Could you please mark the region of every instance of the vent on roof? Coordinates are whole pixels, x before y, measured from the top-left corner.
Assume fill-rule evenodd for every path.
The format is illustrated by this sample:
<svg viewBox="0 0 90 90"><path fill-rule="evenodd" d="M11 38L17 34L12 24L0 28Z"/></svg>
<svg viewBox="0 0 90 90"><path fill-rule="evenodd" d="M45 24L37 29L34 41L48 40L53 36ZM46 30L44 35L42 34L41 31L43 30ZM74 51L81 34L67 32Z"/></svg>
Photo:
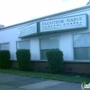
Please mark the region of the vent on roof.
<svg viewBox="0 0 90 90"><path fill-rule="evenodd" d="M4 28L4 25L0 25L0 28Z"/></svg>

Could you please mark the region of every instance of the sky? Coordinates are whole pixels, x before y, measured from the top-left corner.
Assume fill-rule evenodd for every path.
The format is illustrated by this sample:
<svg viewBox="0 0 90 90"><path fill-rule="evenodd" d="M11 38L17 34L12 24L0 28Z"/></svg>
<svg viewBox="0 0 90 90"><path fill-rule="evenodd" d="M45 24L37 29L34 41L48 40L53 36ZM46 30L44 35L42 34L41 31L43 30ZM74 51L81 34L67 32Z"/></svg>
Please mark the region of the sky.
<svg viewBox="0 0 90 90"><path fill-rule="evenodd" d="M68 10L79 7L83 6L87 5L85 4L90 0L0 0L0 24L6 26L8 26L20 23L31 20L37 18L53 14Z"/></svg>

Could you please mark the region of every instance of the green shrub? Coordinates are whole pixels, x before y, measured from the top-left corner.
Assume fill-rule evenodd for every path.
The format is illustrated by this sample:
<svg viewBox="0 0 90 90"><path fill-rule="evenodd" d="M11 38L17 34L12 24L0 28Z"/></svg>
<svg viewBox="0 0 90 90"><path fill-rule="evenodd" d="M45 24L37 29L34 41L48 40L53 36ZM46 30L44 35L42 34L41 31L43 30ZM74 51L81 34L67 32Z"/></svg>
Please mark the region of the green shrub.
<svg viewBox="0 0 90 90"><path fill-rule="evenodd" d="M18 49L16 53L18 65L20 70L24 70L24 71L29 69L30 63L30 57L31 59L30 51L25 49L20 49L19 51Z"/></svg>
<svg viewBox="0 0 90 90"><path fill-rule="evenodd" d="M52 50L48 50L46 53L46 54L48 61L49 69L51 73L58 73L62 70L63 66L63 55L62 51L61 51L57 49L50 49Z"/></svg>
<svg viewBox="0 0 90 90"><path fill-rule="evenodd" d="M6 68L9 68L10 66L10 54L9 50L0 50L0 68L4 68L2 69Z"/></svg>

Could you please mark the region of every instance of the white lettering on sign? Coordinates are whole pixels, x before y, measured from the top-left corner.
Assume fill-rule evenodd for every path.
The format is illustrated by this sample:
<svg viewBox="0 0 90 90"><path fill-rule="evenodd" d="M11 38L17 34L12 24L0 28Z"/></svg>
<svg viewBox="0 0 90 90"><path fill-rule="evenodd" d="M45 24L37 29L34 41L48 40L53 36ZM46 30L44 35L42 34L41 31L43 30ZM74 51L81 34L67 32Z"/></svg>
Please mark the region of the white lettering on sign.
<svg viewBox="0 0 90 90"><path fill-rule="evenodd" d="M19 28L19 33L18 31L19 37L21 37L34 34L37 33L37 23L33 23L35 24L31 24L24 27Z"/></svg>
<svg viewBox="0 0 90 90"><path fill-rule="evenodd" d="M69 29L82 28L86 28L87 27L87 23L86 14L82 15L81 15L69 17L58 19L56 19L45 21L40 22L40 32L44 32L53 31L64 30Z"/></svg>

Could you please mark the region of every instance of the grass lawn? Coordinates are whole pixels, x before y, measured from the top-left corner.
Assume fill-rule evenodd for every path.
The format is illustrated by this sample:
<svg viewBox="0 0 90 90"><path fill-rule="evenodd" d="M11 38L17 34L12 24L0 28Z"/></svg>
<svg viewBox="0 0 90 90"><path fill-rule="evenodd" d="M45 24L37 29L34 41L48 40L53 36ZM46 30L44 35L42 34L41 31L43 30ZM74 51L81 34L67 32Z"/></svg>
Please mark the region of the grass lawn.
<svg viewBox="0 0 90 90"><path fill-rule="evenodd" d="M81 83L85 81L86 83L90 83L90 78L82 77L78 77L65 75L60 75L47 73L34 72L26 71L22 71L9 69L0 69L0 72L5 73L14 74L28 76L33 77L37 77L49 79L57 80L70 82L74 82Z"/></svg>

